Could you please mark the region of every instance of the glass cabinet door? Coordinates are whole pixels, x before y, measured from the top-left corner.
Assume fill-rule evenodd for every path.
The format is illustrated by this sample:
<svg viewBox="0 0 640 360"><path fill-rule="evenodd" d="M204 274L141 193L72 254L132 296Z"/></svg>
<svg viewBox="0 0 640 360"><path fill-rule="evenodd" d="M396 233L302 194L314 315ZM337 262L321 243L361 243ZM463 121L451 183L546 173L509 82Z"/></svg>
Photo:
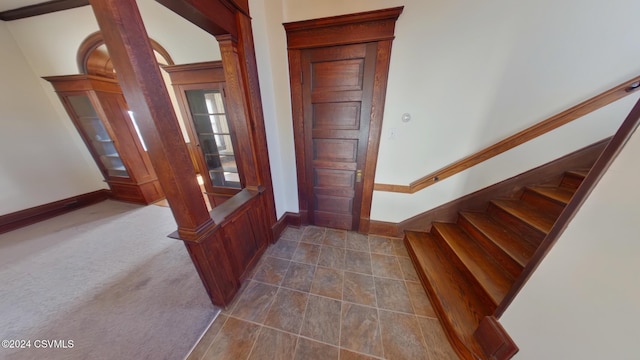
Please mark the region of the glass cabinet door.
<svg viewBox="0 0 640 360"><path fill-rule="evenodd" d="M130 177L115 146L104 125L100 119L88 96L84 95L73 95L67 97L70 104L76 114L80 126L85 136L99 157L102 164L106 171L108 176L113 177Z"/></svg>
<svg viewBox="0 0 640 360"><path fill-rule="evenodd" d="M222 92L218 90L187 90L185 93L202 153L206 164L208 173L213 186L217 186L233 188L241 188L240 178L238 172L235 155L231 139L231 132L227 121Z"/></svg>

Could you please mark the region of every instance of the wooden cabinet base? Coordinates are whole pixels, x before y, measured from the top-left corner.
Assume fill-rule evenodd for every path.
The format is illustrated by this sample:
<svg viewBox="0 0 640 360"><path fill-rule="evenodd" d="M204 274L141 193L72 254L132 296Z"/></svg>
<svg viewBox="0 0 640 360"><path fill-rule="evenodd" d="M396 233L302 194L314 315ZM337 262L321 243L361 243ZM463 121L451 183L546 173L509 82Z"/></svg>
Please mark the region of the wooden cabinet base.
<svg viewBox="0 0 640 360"><path fill-rule="evenodd" d="M138 184L121 182L109 181L107 182L112 190L112 198L123 201L143 204L147 205L158 201L164 199L164 194L157 179L143 184Z"/></svg>

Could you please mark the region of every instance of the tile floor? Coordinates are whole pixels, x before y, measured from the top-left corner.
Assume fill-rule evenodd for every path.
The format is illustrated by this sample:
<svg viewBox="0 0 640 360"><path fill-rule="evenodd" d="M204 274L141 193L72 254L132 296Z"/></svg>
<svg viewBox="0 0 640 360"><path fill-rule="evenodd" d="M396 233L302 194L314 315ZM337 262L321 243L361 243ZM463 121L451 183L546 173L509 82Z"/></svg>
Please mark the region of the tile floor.
<svg viewBox="0 0 640 360"><path fill-rule="evenodd" d="M232 305L222 312L187 359L230 359L234 360L255 359L351 360L382 359L424 359L435 360L458 359L447 341L421 285L401 239L362 235L357 233L310 226L302 228L287 228L278 241L268 249Z"/></svg>

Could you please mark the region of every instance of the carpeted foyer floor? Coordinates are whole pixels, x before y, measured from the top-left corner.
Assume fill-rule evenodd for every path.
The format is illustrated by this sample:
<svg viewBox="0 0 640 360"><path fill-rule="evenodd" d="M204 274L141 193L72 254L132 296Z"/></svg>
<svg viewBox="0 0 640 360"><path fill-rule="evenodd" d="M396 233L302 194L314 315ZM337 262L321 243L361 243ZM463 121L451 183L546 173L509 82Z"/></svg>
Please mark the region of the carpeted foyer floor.
<svg viewBox="0 0 640 360"><path fill-rule="evenodd" d="M33 225L0 235L0 341L0 359L28 360L33 359L151 359L183 360L219 312L211 303L182 242L166 238L177 227L169 209L157 206L141 206L113 201L105 201Z"/></svg>

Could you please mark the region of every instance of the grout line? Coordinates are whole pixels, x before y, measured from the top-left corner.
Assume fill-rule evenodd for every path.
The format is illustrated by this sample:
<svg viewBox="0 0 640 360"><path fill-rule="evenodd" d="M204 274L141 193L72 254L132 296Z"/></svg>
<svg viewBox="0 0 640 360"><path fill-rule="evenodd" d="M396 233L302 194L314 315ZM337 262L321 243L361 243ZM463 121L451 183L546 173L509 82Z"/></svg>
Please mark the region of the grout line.
<svg viewBox="0 0 640 360"><path fill-rule="evenodd" d="M260 338L261 332L262 334L263 327L261 326L252 345L251 349L246 359L250 359L252 353L255 348L259 338Z"/></svg>
<svg viewBox="0 0 640 360"><path fill-rule="evenodd" d="M212 346L218 338L222 332L226 324L230 317L231 316L226 315L226 319L225 320L216 334L211 341L211 342L205 351L204 351L202 356L201 359L206 359L206 355L208 354L211 349ZM225 314L220 314L223 315Z"/></svg>

